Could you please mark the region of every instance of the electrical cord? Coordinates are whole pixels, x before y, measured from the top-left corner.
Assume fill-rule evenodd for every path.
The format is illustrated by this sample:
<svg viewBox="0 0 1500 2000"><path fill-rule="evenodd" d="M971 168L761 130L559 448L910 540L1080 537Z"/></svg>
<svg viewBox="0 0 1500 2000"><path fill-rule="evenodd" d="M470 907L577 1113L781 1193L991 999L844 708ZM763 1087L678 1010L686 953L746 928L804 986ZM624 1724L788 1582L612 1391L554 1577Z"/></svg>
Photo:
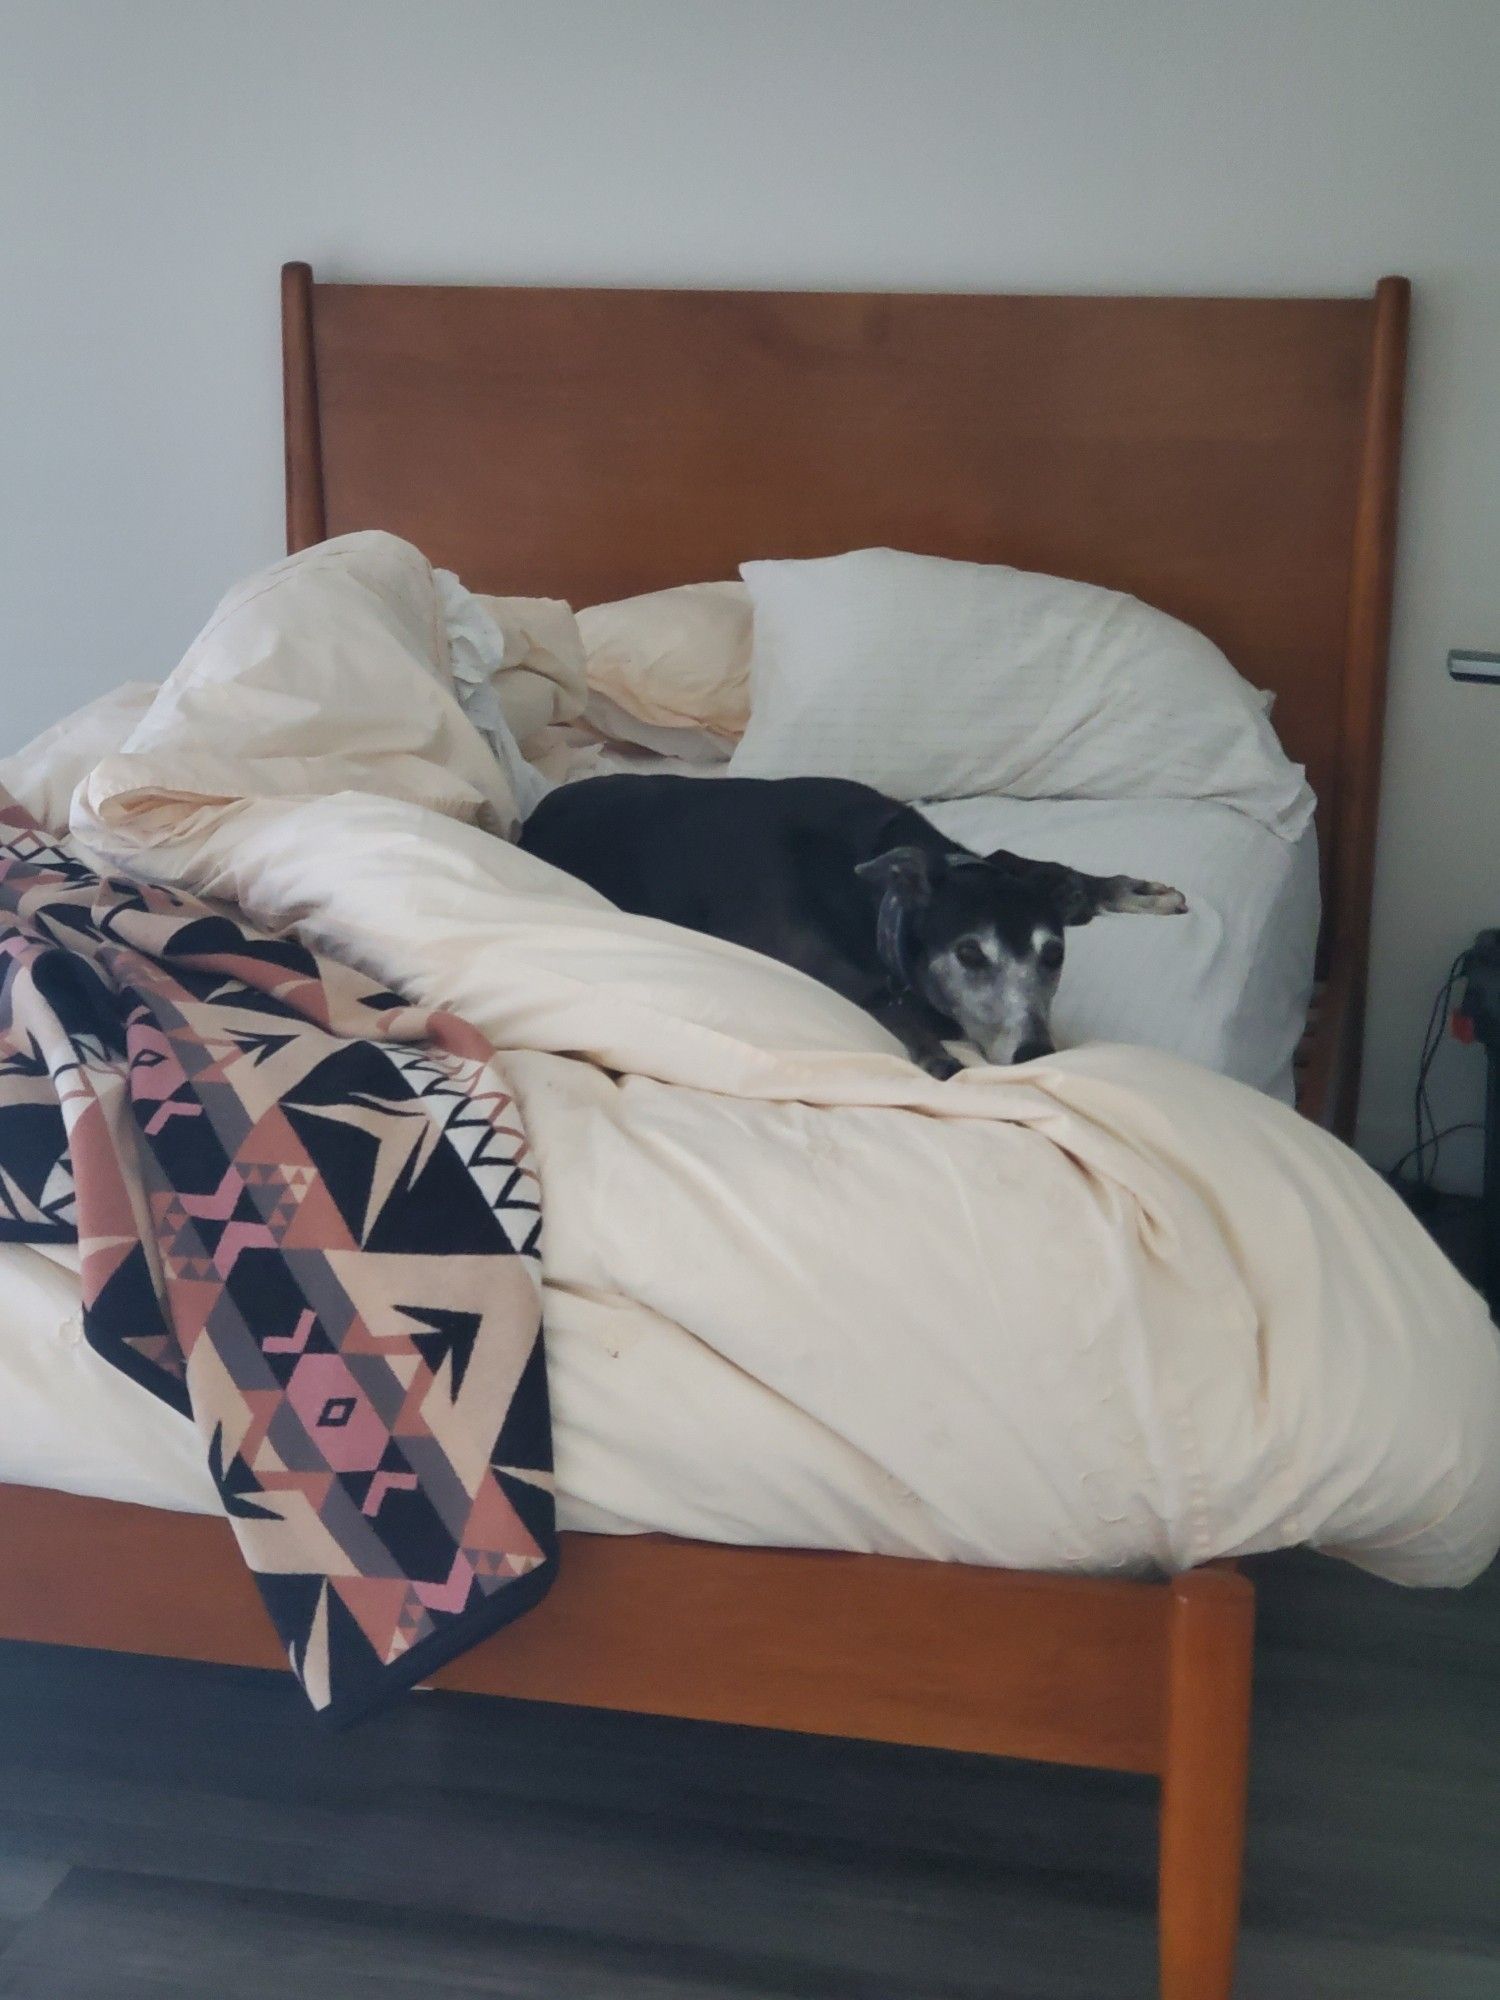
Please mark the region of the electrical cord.
<svg viewBox="0 0 1500 2000"><path fill-rule="evenodd" d="M1439 1131L1432 1110L1428 1087L1430 1075L1446 1029L1454 991L1464 971L1468 955L1467 948L1457 954L1434 997L1423 1038L1413 1099L1413 1126L1415 1142L1387 1172L1386 1178L1409 1194L1429 1196L1443 1143L1457 1132L1482 1128L1481 1121L1463 1120ZM1417 1166L1411 1180L1403 1185L1400 1178L1408 1163L1414 1159Z"/></svg>
<svg viewBox="0 0 1500 2000"><path fill-rule="evenodd" d="M1451 1136L1467 1131L1483 1131L1482 1120L1464 1120L1452 1124L1429 1137L1425 1143L1429 1147L1438 1147ZM1413 1145L1387 1172L1387 1178L1394 1182L1399 1182L1401 1174L1406 1165L1422 1149ZM1430 1172L1436 1169L1437 1156L1435 1152L1427 1178L1418 1180L1411 1184L1411 1192L1427 1191L1430 1184Z"/></svg>

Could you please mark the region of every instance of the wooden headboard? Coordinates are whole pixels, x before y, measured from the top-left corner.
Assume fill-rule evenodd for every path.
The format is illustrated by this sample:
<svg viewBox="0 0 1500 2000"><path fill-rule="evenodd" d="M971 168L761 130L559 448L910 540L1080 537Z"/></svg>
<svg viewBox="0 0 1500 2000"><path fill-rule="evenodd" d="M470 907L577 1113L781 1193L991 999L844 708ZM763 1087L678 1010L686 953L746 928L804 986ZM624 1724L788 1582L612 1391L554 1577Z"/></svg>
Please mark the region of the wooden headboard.
<svg viewBox="0 0 1500 2000"><path fill-rule="evenodd" d="M295 263L282 272L289 548L371 525L399 532L475 588L591 603L681 581L732 576L746 557L819 555L876 544L1045 570L1127 590L1205 630L1252 682L1276 692L1275 726L1318 790L1325 890L1324 973L1339 986L1352 1046L1328 1081L1326 1115L1346 1128L1353 1113L1376 822L1409 285L1385 277L1370 298L1298 299L794 293L323 284Z"/></svg>

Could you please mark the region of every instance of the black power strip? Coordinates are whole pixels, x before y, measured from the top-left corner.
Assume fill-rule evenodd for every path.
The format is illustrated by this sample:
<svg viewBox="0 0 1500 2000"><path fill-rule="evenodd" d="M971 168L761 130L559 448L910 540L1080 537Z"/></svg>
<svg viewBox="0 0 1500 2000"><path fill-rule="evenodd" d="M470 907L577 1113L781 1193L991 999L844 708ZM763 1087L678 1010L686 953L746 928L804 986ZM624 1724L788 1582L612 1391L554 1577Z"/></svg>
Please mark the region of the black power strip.
<svg viewBox="0 0 1500 2000"><path fill-rule="evenodd" d="M1454 1014L1454 1029L1461 1039L1480 1043L1486 1049L1487 1069L1483 1182L1481 1203L1484 1288L1492 1316L1500 1320L1500 928L1480 932L1462 960L1459 973L1465 984Z"/></svg>
<svg viewBox="0 0 1500 2000"><path fill-rule="evenodd" d="M1465 982L1464 993L1456 1011L1459 1019L1472 1029L1471 1039L1479 1041L1492 1053L1500 1048L1500 928L1481 931L1463 958L1459 973Z"/></svg>

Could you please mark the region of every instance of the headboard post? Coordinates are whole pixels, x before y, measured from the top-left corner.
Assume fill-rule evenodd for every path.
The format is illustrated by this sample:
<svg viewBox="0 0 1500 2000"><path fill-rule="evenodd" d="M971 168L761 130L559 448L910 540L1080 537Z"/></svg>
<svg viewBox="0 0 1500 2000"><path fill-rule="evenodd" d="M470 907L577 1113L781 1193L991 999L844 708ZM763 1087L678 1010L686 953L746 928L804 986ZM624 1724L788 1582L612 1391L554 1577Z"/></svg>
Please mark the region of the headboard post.
<svg viewBox="0 0 1500 2000"><path fill-rule="evenodd" d="M1410 298L1409 280L1389 275L1378 282L1374 301L1351 565L1348 633L1345 660L1343 716L1344 756L1334 832L1330 953L1348 967L1348 1055L1336 1085L1331 1121L1336 1131L1352 1132L1359 1091L1393 593L1399 471Z"/></svg>
<svg viewBox="0 0 1500 2000"><path fill-rule="evenodd" d="M289 262L281 268L281 292L287 552L290 554L326 538L321 442L313 326L313 273L307 262Z"/></svg>

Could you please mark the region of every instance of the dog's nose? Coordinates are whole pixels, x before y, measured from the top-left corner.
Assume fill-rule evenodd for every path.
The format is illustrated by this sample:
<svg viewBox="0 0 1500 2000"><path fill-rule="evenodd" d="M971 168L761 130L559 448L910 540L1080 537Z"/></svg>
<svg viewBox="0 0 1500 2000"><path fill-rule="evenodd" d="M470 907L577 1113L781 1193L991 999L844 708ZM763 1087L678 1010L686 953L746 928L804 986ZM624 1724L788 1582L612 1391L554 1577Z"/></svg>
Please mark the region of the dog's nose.
<svg viewBox="0 0 1500 2000"><path fill-rule="evenodd" d="M1012 1063L1019 1064L1042 1058L1054 1054L1054 1045L1047 1039L1033 1039L1018 1044Z"/></svg>

